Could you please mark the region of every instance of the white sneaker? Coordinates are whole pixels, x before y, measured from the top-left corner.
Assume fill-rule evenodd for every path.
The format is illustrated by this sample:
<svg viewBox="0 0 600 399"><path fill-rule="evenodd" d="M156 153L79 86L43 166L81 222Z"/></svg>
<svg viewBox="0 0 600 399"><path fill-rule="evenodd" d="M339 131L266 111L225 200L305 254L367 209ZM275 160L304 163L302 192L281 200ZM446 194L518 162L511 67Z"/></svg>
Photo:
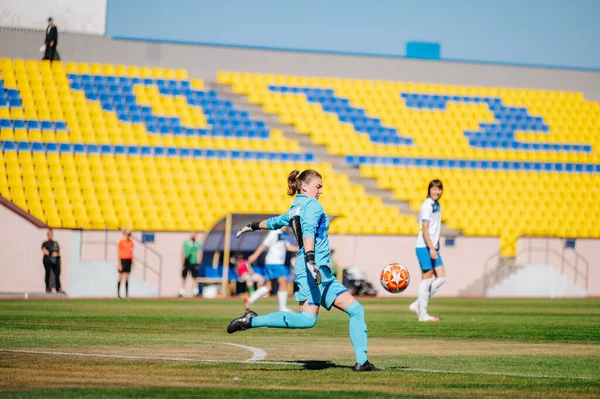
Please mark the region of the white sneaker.
<svg viewBox="0 0 600 399"><path fill-rule="evenodd" d="M418 318L420 312L419 310L418 301L415 301L409 305L409 310L415 313Z"/></svg>
<svg viewBox="0 0 600 399"><path fill-rule="evenodd" d="M440 318L438 317L434 317L428 314L426 314L421 317L419 317L419 321L422 322L439 322L440 320Z"/></svg>

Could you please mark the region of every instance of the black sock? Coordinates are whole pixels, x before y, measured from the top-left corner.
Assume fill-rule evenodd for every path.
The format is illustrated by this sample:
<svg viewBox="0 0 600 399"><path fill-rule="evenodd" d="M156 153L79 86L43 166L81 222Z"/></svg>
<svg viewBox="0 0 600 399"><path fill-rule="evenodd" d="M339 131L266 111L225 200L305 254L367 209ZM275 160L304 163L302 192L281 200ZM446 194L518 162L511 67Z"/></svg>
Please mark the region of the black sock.
<svg viewBox="0 0 600 399"><path fill-rule="evenodd" d="M129 297L128 290L128 286L129 284L127 280L125 283L126 298L127 297Z"/></svg>
<svg viewBox="0 0 600 399"><path fill-rule="evenodd" d="M118 282L117 285L117 292L119 299L120 297L120 290L121 282Z"/></svg>

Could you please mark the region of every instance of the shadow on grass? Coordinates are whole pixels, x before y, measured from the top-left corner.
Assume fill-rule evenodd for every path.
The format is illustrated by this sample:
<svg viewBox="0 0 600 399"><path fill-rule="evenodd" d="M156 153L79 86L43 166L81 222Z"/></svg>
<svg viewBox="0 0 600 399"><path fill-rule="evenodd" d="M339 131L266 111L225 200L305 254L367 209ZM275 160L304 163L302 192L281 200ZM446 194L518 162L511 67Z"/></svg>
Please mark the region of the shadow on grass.
<svg viewBox="0 0 600 399"><path fill-rule="evenodd" d="M327 360L296 360L292 363L301 363L305 370L323 370L333 368L345 369L349 369L352 367L345 365L339 365Z"/></svg>
<svg viewBox="0 0 600 399"><path fill-rule="evenodd" d="M324 360L297 360L293 363L301 363L305 370L324 370L332 368L342 369L346 369L351 370L353 366L342 365L336 364L330 361ZM388 367L382 368L382 370L396 370L401 371L410 369L410 366L392 366Z"/></svg>

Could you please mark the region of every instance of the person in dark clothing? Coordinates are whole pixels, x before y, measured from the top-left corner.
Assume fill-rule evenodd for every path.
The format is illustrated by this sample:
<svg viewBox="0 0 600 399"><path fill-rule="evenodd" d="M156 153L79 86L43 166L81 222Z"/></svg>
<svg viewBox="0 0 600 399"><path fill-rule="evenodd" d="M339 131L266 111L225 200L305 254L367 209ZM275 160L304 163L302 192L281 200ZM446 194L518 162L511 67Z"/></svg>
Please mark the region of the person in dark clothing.
<svg viewBox="0 0 600 399"><path fill-rule="evenodd" d="M57 51L58 39L58 33L56 25L55 26L51 17L48 20L48 26L46 30L45 45L45 52L43 60L49 60L51 61L56 60L60 60L60 57Z"/></svg>
<svg viewBox="0 0 600 399"><path fill-rule="evenodd" d="M44 255L43 258L43 263L45 270L45 278L46 292L51 293L50 280L51 272L54 272L56 280L56 290L59 294L64 292L61 288L60 277L61 263L59 242L53 240L53 232L50 228L47 233L48 240L43 243L41 248Z"/></svg>

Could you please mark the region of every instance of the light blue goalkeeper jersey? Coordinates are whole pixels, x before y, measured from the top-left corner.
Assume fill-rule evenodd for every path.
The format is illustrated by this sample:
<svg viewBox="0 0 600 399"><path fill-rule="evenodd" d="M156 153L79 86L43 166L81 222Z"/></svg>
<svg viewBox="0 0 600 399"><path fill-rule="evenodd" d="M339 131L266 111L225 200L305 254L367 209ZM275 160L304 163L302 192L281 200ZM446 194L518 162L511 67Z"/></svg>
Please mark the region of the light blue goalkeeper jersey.
<svg viewBox="0 0 600 399"><path fill-rule="evenodd" d="M297 194L293 203L287 213L274 217L269 218L266 223L268 229L272 230L280 228L284 226L290 226L290 221L295 217L299 216L302 236L302 238L314 238L315 242L315 263L320 267L325 266L329 267L330 261L330 247L328 237L329 219L319 201L302 194ZM298 253L298 257L304 257L304 250L302 242L298 242L300 249Z"/></svg>

